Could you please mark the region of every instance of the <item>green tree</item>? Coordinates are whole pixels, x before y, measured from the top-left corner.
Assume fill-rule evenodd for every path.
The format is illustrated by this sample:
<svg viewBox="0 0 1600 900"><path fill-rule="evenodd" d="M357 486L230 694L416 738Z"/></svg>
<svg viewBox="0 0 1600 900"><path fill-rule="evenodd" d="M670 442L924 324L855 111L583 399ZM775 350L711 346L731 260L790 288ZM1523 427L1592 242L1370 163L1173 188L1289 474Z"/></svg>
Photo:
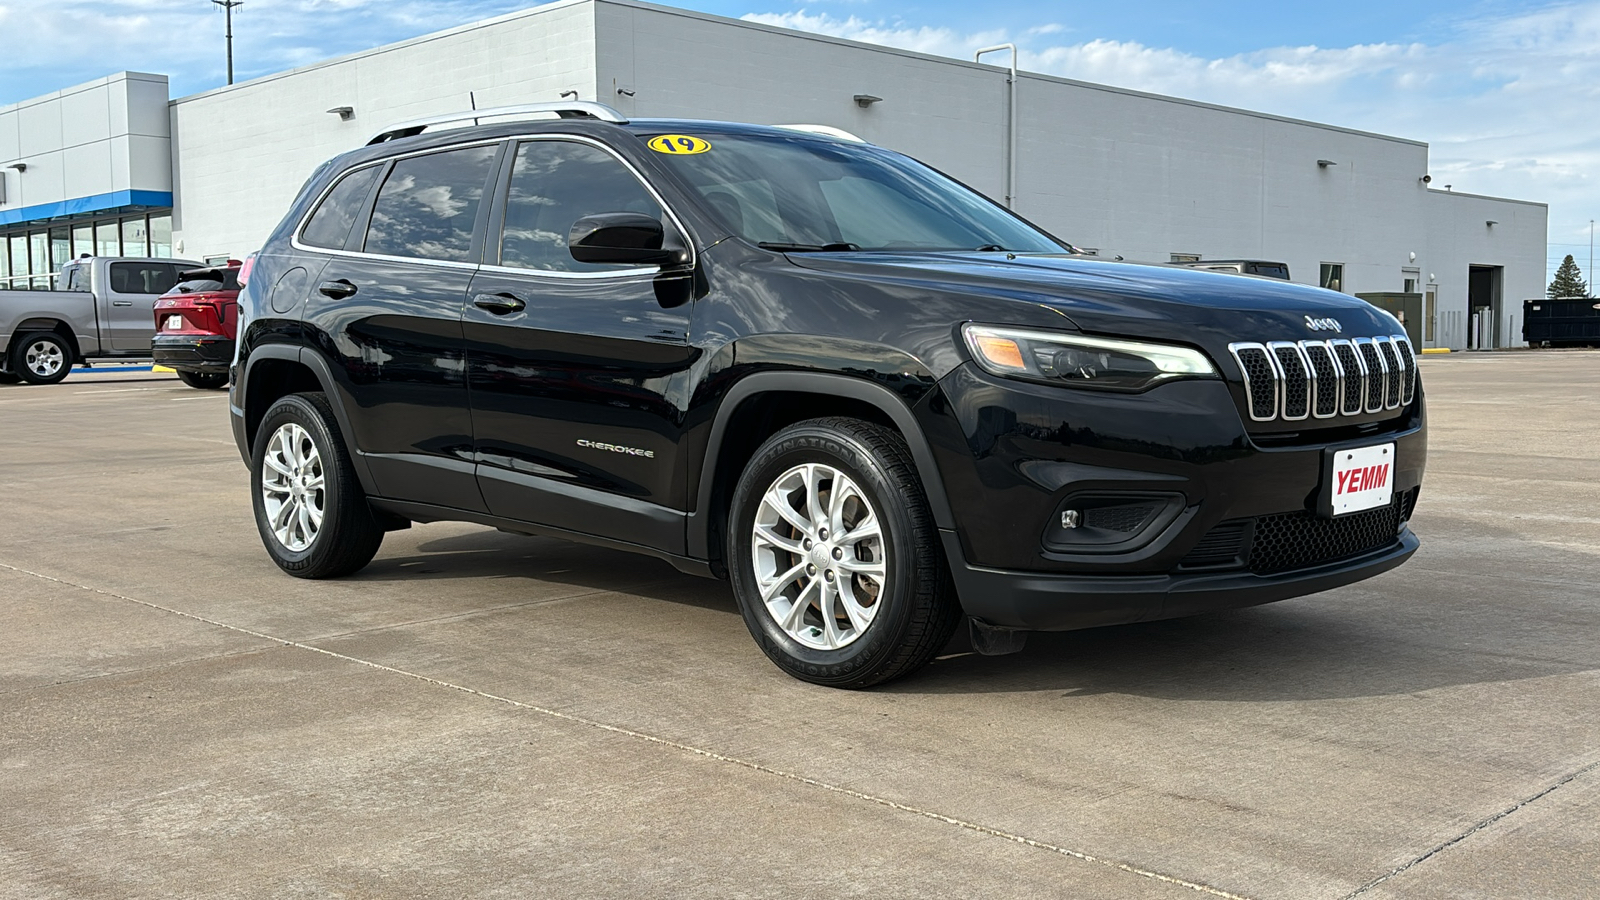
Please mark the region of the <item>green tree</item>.
<svg viewBox="0 0 1600 900"><path fill-rule="evenodd" d="M1547 293L1548 298L1586 298L1590 296L1589 288L1571 254L1568 254L1558 268L1553 279L1548 286Z"/></svg>

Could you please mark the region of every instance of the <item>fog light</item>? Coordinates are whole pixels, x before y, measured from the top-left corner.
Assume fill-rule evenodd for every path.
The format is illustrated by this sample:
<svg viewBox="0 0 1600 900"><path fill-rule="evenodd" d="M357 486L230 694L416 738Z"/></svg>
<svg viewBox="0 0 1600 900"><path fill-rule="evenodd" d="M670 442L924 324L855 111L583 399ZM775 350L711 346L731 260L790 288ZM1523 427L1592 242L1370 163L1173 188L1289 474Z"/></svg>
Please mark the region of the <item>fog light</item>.
<svg viewBox="0 0 1600 900"><path fill-rule="evenodd" d="M1061 526L1065 529L1076 529L1081 525L1082 517L1080 511L1071 509L1061 511Z"/></svg>

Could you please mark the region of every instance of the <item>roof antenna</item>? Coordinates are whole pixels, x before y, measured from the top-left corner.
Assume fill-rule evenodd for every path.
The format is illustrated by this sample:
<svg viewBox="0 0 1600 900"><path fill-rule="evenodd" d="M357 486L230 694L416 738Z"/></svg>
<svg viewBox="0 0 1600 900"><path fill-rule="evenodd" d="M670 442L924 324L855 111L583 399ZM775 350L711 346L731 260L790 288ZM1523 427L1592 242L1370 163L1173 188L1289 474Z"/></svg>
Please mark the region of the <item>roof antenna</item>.
<svg viewBox="0 0 1600 900"><path fill-rule="evenodd" d="M471 111L476 111L475 92L469 90L469 101ZM473 121L474 127L480 124L478 118L474 116Z"/></svg>

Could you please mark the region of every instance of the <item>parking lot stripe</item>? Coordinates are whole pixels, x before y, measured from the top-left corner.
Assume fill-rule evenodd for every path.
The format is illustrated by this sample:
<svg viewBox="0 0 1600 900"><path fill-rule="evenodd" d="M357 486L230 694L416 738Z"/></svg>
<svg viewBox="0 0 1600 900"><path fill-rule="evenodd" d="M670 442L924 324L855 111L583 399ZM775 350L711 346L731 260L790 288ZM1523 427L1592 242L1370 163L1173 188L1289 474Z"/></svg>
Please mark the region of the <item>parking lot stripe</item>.
<svg viewBox="0 0 1600 900"><path fill-rule="evenodd" d="M106 590L85 585L0 562L1 569L106 596L289 647L304 650L562 720L614 733L791 781L1040 850L1228 900L1247 900L1251 898L1190 880L1076 850L831 783L762 764L617 725L524 702L301 642L287 639Z"/></svg>

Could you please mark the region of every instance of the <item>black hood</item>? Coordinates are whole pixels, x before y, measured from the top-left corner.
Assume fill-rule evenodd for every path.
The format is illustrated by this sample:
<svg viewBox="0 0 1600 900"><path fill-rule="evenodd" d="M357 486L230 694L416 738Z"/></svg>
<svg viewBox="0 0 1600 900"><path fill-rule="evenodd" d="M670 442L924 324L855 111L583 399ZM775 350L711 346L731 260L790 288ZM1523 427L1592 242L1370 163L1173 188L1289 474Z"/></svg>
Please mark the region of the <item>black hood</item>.
<svg viewBox="0 0 1600 900"><path fill-rule="evenodd" d="M1233 341L1296 340L1400 334L1404 329L1388 314L1350 295L1285 281L1175 267L1107 261L1067 255L1010 255L1000 252L841 252L790 254L791 262L808 269L911 286L924 282L931 293L961 292L975 299L1008 299L1050 307L1085 332L1172 340L1205 346L1215 353ZM1307 319L1337 321L1340 331L1311 327Z"/></svg>

